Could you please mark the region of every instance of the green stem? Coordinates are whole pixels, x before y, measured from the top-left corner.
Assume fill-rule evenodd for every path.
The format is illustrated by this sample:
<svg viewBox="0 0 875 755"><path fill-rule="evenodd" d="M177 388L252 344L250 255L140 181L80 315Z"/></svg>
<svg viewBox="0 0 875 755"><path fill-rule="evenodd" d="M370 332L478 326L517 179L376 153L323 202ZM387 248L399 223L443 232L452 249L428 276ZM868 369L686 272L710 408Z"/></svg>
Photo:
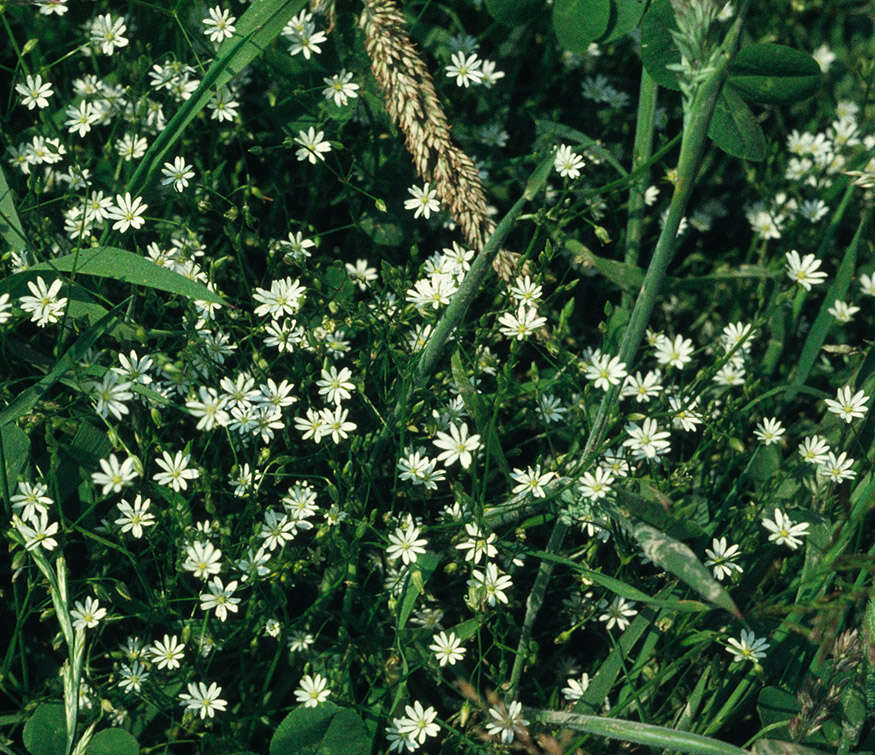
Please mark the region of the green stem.
<svg viewBox="0 0 875 755"><path fill-rule="evenodd" d="M677 179L668 213L619 348L619 359L630 366L639 348L676 246L677 232L686 210L706 146L708 129L715 106L728 72L728 65L737 48L747 4L745 3L723 41L713 74L695 92L684 130L677 167ZM526 612L509 684L512 696L518 687L535 620L542 605L553 570L553 562L543 559L527 600ZM600 404L576 472L587 468L607 430L608 416L615 406L620 389L618 384L605 393ZM552 554L558 553L569 527L558 519L545 550Z"/></svg>
<svg viewBox="0 0 875 755"><path fill-rule="evenodd" d="M637 266L641 242L643 224L644 196L649 180L649 170L637 171L650 161L652 152L654 125L658 86L642 65L635 138L632 159L632 174L637 176L630 186L628 204L628 216L626 232L624 262ZM624 291L621 306L627 310L631 303L631 295Z"/></svg>

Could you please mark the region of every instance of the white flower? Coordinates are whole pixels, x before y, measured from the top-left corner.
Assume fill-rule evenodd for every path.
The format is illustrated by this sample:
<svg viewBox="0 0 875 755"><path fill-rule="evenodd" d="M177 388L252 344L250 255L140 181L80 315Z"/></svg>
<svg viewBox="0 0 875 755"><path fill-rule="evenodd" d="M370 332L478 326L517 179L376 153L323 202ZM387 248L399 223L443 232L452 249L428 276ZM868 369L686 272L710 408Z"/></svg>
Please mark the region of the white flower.
<svg viewBox="0 0 875 755"><path fill-rule="evenodd" d="M357 428L357 424L347 420L349 410L338 405L336 405L333 410L329 408L325 408L321 412L322 425L320 431L322 435L330 435L334 443L337 444L348 437L348 434Z"/></svg>
<svg viewBox="0 0 875 755"><path fill-rule="evenodd" d="M651 398L657 396L664 389L660 382L662 377L660 370L650 370L643 378L641 372L636 372L634 376L628 375L625 379L621 393L622 397L634 397L637 403L649 402Z"/></svg>
<svg viewBox="0 0 875 755"><path fill-rule="evenodd" d="M445 67L446 75L451 78L455 77L457 86L463 86L467 88L471 83L475 84L480 84L484 75L481 70L482 62L474 52L466 57L465 52L459 51L452 54L451 59L451 64Z"/></svg>
<svg viewBox="0 0 875 755"><path fill-rule="evenodd" d="M852 479L856 476L856 472L851 468L856 461L852 458L848 458L844 451L838 457L830 450L825 461L818 465L818 473L832 482L839 483L846 479Z"/></svg>
<svg viewBox="0 0 875 755"><path fill-rule="evenodd" d="M773 516L775 520L763 519L762 522L763 526L771 532L768 539L773 542L786 545L794 551L802 542L801 538L806 535L809 526L809 522L794 523L784 512L775 507Z"/></svg>
<svg viewBox="0 0 875 755"><path fill-rule="evenodd" d="M421 745L429 737L438 736L441 727L433 721L437 716L437 711L432 707L424 708L418 700L412 705L405 706L406 717L394 719L393 723L399 734L408 737Z"/></svg>
<svg viewBox="0 0 875 755"><path fill-rule="evenodd" d="M139 196L132 199L130 193L127 192L123 195L117 195L115 203L107 212L108 217L116 221L112 226L113 230L119 230L122 234L132 227L137 230L144 226L145 221L142 215L148 207Z"/></svg>
<svg viewBox="0 0 875 755"><path fill-rule="evenodd" d="M336 106L341 107L347 105L350 98L358 98L358 93L359 85L352 82L353 74L345 70L341 70L338 74L322 79L327 86L323 91L323 96L328 100L333 100Z"/></svg>
<svg viewBox="0 0 875 755"><path fill-rule="evenodd" d="M465 470L470 466L472 459L472 452L480 448L480 435L476 434L469 436L466 422L459 426L454 423L449 424L449 433L438 431L437 437L433 442L438 448L443 449L436 459L448 467L458 461Z"/></svg>
<svg viewBox="0 0 875 755"><path fill-rule="evenodd" d="M183 157L177 155L172 162L165 162L162 169L162 185L167 185L172 184L174 188L177 192L182 192L189 184L190 179L195 175L192 166L188 165Z"/></svg>
<svg viewBox="0 0 875 755"><path fill-rule="evenodd" d="M235 30L235 25L236 17L230 15L228 10L216 6L208 10L209 16L203 20L204 28L204 33L213 43L219 43L232 36Z"/></svg>
<svg viewBox="0 0 875 755"><path fill-rule="evenodd" d="M786 271L789 278L803 287L806 291L810 290L812 285L819 285L827 278L827 274L818 270L821 264L820 260L816 259L814 254L808 254L801 258L796 250L792 250L786 253L787 267Z"/></svg>
<svg viewBox="0 0 875 755"><path fill-rule="evenodd" d="M711 549L705 548L706 557L705 566L711 567L715 578L721 581L726 577L730 576L734 570L742 574L743 568L732 560L738 556L740 552L740 548L736 543L727 547L727 540L724 536L719 539L713 538Z"/></svg>
<svg viewBox="0 0 875 755"><path fill-rule="evenodd" d="M586 367L584 372L586 379L595 381L595 387L607 391L613 386L619 385L627 375L626 365L616 356L612 357L606 354L597 354Z"/></svg>
<svg viewBox="0 0 875 755"><path fill-rule="evenodd" d="M93 45L98 46L103 54L111 55L116 48L121 48L128 45L128 40L124 35L126 28L123 17L113 18L109 13L96 18L92 24L90 34L90 40Z"/></svg>
<svg viewBox="0 0 875 755"><path fill-rule="evenodd" d="M235 579L225 586L220 576L215 576L208 588L209 592L200 594L200 608L204 611L214 610L217 618L222 622L226 620L228 612L237 613L240 599L232 596L239 584Z"/></svg>
<svg viewBox="0 0 875 755"><path fill-rule="evenodd" d="M750 660L755 662L765 657L769 644L765 639L755 637L754 633L747 630L741 630L740 641L730 637L726 650L733 655L733 661L739 661Z"/></svg>
<svg viewBox="0 0 875 755"><path fill-rule="evenodd" d="M179 697L187 710L198 712L203 720L208 715L211 719L217 711L222 712L227 708L227 702L220 698L222 687L213 682L209 687L203 682L195 683L190 682L187 686L188 692L180 693Z"/></svg>
<svg viewBox="0 0 875 755"><path fill-rule="evenodd" d="M344 400L350 398L351 392L355 390L355 386L350 380L352 373L347 367L343 367L339 372L335 366L331 365L330 370L322 369L321 373L321 377L316 383L319 389L319 394L325 397L331 403L338 405Z"/></svg>
<svg viewBox="0 0 875 755"><path fill-rule="evenodd" d="M19 305L22 310L31 314L31 321L36 323L39 328L51 323L58 323L67 305L67 298L58 296L63 283L60 279L54 280L48 288L42 277L38 276L36 282L28 281L27 285L32 295L19 297Z"/></svg>
<svg viewBox="0 0 875 755"><path fill-rule="evenodd" d="M853 419L865 416L866 412L866 405L869 397L862 391L857 391L852 397L850 386L844 386L837 391L837 395L835 400L829 399L825 399L826 406L829 411L837 415L847 423L851 423Z"/></svg>
<svg viewBox="0 0 875 755"><path fill-rule="evenodd" d="M321 703L327 700L331 692L327 687L327 679L318 673L312 676L308 674L303 677L294 693L296 698L299 703L303 703L306 708L316 707Z"/></svg>
<svg viewBox="0 0 875 755"><path fill-rule="evenodd" d="M420 217L421 215L428 219L431 213L439 211L440 207L437 197L437 193L427 181L422 187L413 186L408 189L408 192L413 198L405 200L404 205L405 209L414 210L414 218Z"/></svg>
<svg viewBox="0 0 875 755"><path fill-rule="evenodd" d="M864 274L860 276L860 286L862 294L869 296L875 296L875 274L868 275Z"/></svg>
<svg viewBox="0 0 875 755"><path fill-rule="evenodd" d="M427 540L419 537L421 530L409 521L404 527L398 527L389 537L389 546L386 553L387 557L394 560L399 557L406 566L417 561L418 555L426 552Z"/></svg>
<svg viewBox="0 0 875 755"><path fill-rule="evenodd" d="M658 362L662 365L683 369L687 363L691 362L691 356L694 349L692 341L678 334L672 339L662 336L657 343L655 355Z"/></svg>
<svg viewBox="0 0 875 755"><path fill-rule="evenodd" d="M435 634L433 644L428 647L435 653L441 668L448 664L453 665L464 657L466 650L453 632L447 633L441 631L437 636Z"/></svg>
<svg viewBox="0 0 875 755"><path fill-rule="evenodd" d="M498 568L495 563L489 562L486 567L485 573L477 569L473 569L470 586L479 593L489 606L493 606L498 602L509 604L506 591L512 587L512 580L510 576L505 574L500 574Z"/></svg>
<svg viewBox="0 0 875 755"><path fill-rule="evenodd" d="M489 559L494 558L497 554L497 550L494 544L497 538L494 532L485 537L479 527L476 523L467 523L464 528L470 538L455 546L456 549L468 551L465 555L465 560L478 564L484 555Z"/></svg>
<svg viewBox="0 0 875 755"><path fill-rule="evenodd" d="M211 576L219 574L221 570L221 551L216 548L209 542L196 541L186 549L186 558L182 565L182 569L192 572L195 577L205 581Z"/></svg>
<svg viewBox="0 0 875 755"><path fill-rule="evenodd" d="M138 476L134 466L134 459L127 456L123 462L119 463L118 459L113 452L108 458L99 460L101 471L92 473L92 480L94 484L103 486L102 495L119 492L126 487Z"/></svg>
<svg viewBox="0 0 875 755"><path fill-rule="evenodd" d="M589 674L583 673L580 679L572 678L567 679L566 686L562 691L564 698L571 702L575 702L580 699L587 690L590 683Z"/></svg>
<svg viewBox="0 0 875 755"><path fill-rule="evenodd" d="M168 669L172 670L180 667L180 662L184 656L184 652L185 644L180 642L176 635L170 636L165 634L162 640L156 641L147 650L159 670Z"/></svg>
<svg viewBox="0 0 875 755"><path fill-rule="evenodd" d="M600 605L606 611L599 616L599 621L606 623L606 629L610 630L616 625L620 631L625 630L629 624L629 619L637 614L637 610L633 608L634 604L617 595L610 604L603 600Z"/></svg>
<svg viewBox="0 0 875 755"><path fill-rule="evenodd" d="M190 454L180 451L176 452L175 456L171 456L167 451L163 451L160 459L156 458L156 463L163 471L155 473L152 478L160 485L166 485L178 492L188 488L187 480L200 478L200 473L197 469L189 468Z"/></svg>
<svg viewBox="0 0 875 755"><path fill-rule="evenodd" d="M518 483L513 489L513 494L528 494L536 498L545 498L544 486L548 484L556 475L554 472L548 472L542 473L539 464L534 467L528 467L524 470L515 467L511 473L511 478Z"/></svg>
<svg viewBox="0 0 875 755"><path fill-rule="evenodd" d="M43 82L41 75L32 76L27 74L24 84L16 84L15 89L22 97L22 104L26 106L30 110L37 108L43 109L49 105L48 98L52 97L54 93L51 82Z"/></svg>
<svg viewBox="0 0 875 755"><path fill-rule="evenodd" d="M508 312L501 315L498 321L501 326L500 332L507 337L522 340L527 337L546 324L546 318L538 315L537 310L533 307L520 304L516 315Z"/></svg>
<svg viewBox="0 0 875 755"><path fill-rule="evenodd" d="M149 498L143 499L138 492L132 505L126 500L120 500L117 506L122 515L114 523L119 525L123 533L131 532L134 538L138 539L142 537L144 528L155 526L155 515L148 511L151 502Z"/></svg>
<svg viewBox="0 0 875 755"><path fill-rule="evenodd" d="M754 433L755 436L766 446L779 443L781 438L785 433L785 429L780 421L776 417L762 419Z"/></svg>
<svg viewBox="0 0 875 755"><path fill-rule="evenodd" d="M324 139L324 132L320 130L317 133L314 127L310 127L306 132L301 130L294 141L302 146L297 150L296 156L299 161L307 160L312 164L325 160L323 153L327 153L331 151L331 146L329 142Z"/></svg>
<svg viewBox="0 0 875 755"><path fill-rule="evenodd" d="M585 499L592 500L597 500L604 499L611 488L614 478L612 471L602 467L598 467L592 472L588 472L584 473L578 482L578 489Z"/></svg>
<svg viewBox="0 0 875 755"><path fill-rule="evenodd" d="M798 447L798 451L803 460L808 463L819 465L823 463L827 460L830 448L823 437L817 435L804 438Z"/></svg>
<svg viewBox="0 0 875 755"><path fill-rule="evenodd" d="M623 446L631 448L636 459L652 459L661 454L669 452L670 446L670 441L665 439L670 438L670 433L666 431L660 431L655 419L646 418L640 426L636 423L627 423L625 430L630 437L623 442Z"/></svg>
<svg viewBox="0 0 875 755"><path fill-rule="evenodd" d="M514 701L506 707L492 707L489 711L492 720L486 721L487 732L491 735L498 736L504 744L510 744L514 739L515 733L528 725L529 721L523 719L521 714L522 706L520 702Z"/></svg>
<svg viewBox="0 0 875 755"><path fill-rule="evenodd" d="M73 628L77 630L96 627L105 616L107 612L105 608L100 607L98 600L90 596L85 599L84 603L76 600L74 608L70 611L70 615L73 620Z"/></svg>
<svg viewBox="0 0 875 755"><path fill-rule="evenodd" d="M586 164L582 156L576 154L571 146L563 144L557 149L554 161L554 169L558 172L560 176L575 179L580 176L580 169Z"/></svg>

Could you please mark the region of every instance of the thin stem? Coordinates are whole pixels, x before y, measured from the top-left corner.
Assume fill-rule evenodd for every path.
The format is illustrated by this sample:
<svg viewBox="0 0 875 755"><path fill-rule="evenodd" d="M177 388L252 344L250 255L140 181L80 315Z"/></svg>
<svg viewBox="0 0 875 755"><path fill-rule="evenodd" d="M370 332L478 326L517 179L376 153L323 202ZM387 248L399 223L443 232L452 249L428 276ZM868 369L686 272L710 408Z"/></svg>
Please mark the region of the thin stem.
<svg viewBox="0 0 875 755"><path fill-rule="evenodd" d="M635 137L633 149L631 174L637 176L630 186L628 204L628 216L626 232L624 261L628 264L637 265L641 242L643 224L644 196L649 180L649 170L637 171L647 164L652 153L654 126L658 86L646 69L642 67ZM627 292L623 292L621 307L628 308L631 303L631 295Z"/></svg>
<svg viewBox="0 0 875 755"><path fill-rule="evenodd" d="M736 51L747 6L746 2L725 38L716 60L714 73L699 87L694 96L684 130L677 167L677 180L667 216L619 348L619 358L629 366L638 351L676 246L677 232L687 207L706 146L708 130L716 103L727 75L729 62ZM544 599L553 569L552 561L542 560L527 602L527 608L509 684L512 697L517 689L536 618ZM577 470L586 470L607 430L609 413L615 407L620 388L618 384L604 394L591 429ZM555 554L561 547L569 526L558 518L545 551Z"/></svg>

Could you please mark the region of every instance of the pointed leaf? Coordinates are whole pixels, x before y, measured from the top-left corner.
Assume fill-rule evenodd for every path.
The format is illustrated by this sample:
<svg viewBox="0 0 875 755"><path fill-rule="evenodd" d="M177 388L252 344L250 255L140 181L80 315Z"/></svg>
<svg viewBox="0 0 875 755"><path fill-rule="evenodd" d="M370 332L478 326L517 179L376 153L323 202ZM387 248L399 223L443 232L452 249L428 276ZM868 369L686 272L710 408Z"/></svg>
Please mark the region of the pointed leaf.
<svg viewBox="0 0 875 755"><path fill-rule="evenodd" d="M601 44L607 44L622 38L638 26L647 5L646 0L613 0L611 8L611 18L605 35L598 40Z"/></svg>
<svg viewBox="0 0 875 755"><path fill-rule="evenodd" d="M341 709L329 700L313 708L299 708L290 712L278 726L270 742L269 751L270 755L287 755L292 752L301 755L315 755L322 740L330 725L333 717Z"/></svg>
<svg viewBox="0 0 875 755"><path fill-rule="evenodd" d="M531 719L554 725L594 734L626 742L632 742L673 751L701 755L747 755L747 751L739 747L697 734L630 720L578 714L561 711L546 711L525 708L523 713Z"/></svg>
<svg viewBox="0 0 875 755"><path fill-rule="evenodd" d="M118 728L109 728L97 732L93 737L86 750L86 755L138 755L140 748L137 739L124 729Z"/></svg>
<svg viewBox="0 0 875 755"><path fill-rule="evenodd" d="M437 567L439 560L437 554L425 553L420 555L411 567L411 573L406 586L399 611L398 626L399 631L404 628L418 598L424 590L424 586Z"/></svg>
<svg viewBox="0 0 875 755"><path fill-rule="evenodd" d="M14 203L14 196L6 181L5 174L0 166L0 236L11 249L22 252L27 246L27 240L24 234Z"/></svg>
<svg viewBox="0 0 875 755"><path fill-rule="evenodd" d="M40 703L26 722L22 732L24 748L32 755L63 755L66 751L66 719L64 703Z"/></svg>
<svg viewBox="0 0 875 755"><path fill-rule="evenodd" d="M785 104L800 101L814 95L822 83L821 69L813 57L797 49L774 43L758 43L740 50L730 64L729 81L745 99L766 104Z"/></svg>
<svg viewBox="0 0 875 755"><path fill-rule="evenodd" d="M53 259L49 262L33 265L25 272L38 271L60 271L105 278L111 278L133 284L177 294L189 298L222 304L224 300L204 285L167 268L161 267L148 259L120 248L106 246L85 249L76 253Z"/></svg>
<svg viewBox="0 0 875 755"><path fill-rule="evenodd" d="M236 33L221 44L212 63L192 96L184 102L146 152L126 189L133 195L140 194L167 154L194 118L208 103L217 89L225 85L264 50L279 34L291 17L307 4L307 0L254 0L236 22Z"/></svg>
<svg viewBox="0 0 875 755"><path fill-rule="evenodd" d="M0 428L0 450L4 467L5 480L9 493L12 494L15 490L18 479L26 464L30 454L30 440L26 433L16 425L8 424Z"/></svg>
<svg viewBox="0 0 875 755"><path fill-rule="evenodd" d="M733 156L750 160L759 161L764 159L766 152L765 136L755 116L736 91L728 83L724 88L716 104L709 128L708 135L720 149Z"/></svg>
<svg viewBox="0 0 875 755"><path fill-rule="evenodd" d="M641 546L644 553L652 562L673 574L696 591L711 603L731 613L738 618L742 616L733 601L722 585L717 581L689 547L651 526L622 517L620 521Z"/></svg>
<svg viewBox="0 0 875 755"><path fill-rule="evenodd" d="M600 37L607 31L611 15L611 0L555 0L553 10L553 27L560 45L571 52L585 53L589 45Z"/></svg>

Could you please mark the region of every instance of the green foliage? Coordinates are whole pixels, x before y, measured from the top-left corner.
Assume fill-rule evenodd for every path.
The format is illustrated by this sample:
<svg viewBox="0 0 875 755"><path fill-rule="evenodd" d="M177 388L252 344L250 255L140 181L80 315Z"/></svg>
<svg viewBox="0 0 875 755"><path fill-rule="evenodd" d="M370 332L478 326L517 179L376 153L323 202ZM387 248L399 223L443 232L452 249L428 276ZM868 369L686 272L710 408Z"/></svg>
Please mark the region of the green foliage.
<svg viewBox="0 0 875 755"><path fill-rule="evenodd" d="M727 83L724 88L717 103L707 135L725 152L733 156L747 160L762 161L766 155L766 143L764 133L755 116L731 83Z"/></svg>
<svg viewBox="0 0 875 755"><path fill-rule="evenodd" d="M136 755L141 751L138 742L128 731L120 728L108 728L96 732L92 738L86 750L86 755Z"/></svg>
<svg viewBox="0 0 875 755"><path fill-rule="evenodd" d="M65 755L67 742L65 708L64 703L40 703L29 717L23 728L23 744L30 755Z"/></svg>
<svg viewBox="0 0 875 755"><path fill-rule="evenodd" d="M543 0L485 0L485 6L491 16L501 23L511 27L529 21L532 17L543 5Z"/></svg>
<svg viewBox="0 0 875 755"><path fill-rule="evenodd" d="M364 723L352 709L340 707L330 702L326 702L314 708L300 708L289 713L280 724L270 742L270 755L286 755L290 753L300 753L300 755L328 755L341 752L351 755L364 755L371 751L371 741Z"/></svg>
<svg viewBox="0 0 875 755"><path fill-rule="evenodd" d="M789 104L799 102L814 95L823 82L819 65L810 55L790 47L773 43L759 43L742 48L731 62L729 82L745 100L766 104Z"/></svg>

